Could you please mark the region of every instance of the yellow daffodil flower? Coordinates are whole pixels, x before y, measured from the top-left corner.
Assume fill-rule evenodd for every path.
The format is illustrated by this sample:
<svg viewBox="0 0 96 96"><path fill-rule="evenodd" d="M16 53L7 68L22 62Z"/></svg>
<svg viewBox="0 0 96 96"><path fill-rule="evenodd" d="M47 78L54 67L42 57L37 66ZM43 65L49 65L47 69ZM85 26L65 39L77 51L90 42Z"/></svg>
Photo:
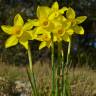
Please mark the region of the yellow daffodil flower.
<svg viewBox="0 0 96 96"><path fill-rule="evenodd" d="M54 33L53 33L56 40L57 41L59 42L63 40L69 42L70 42L70 37L73 33L74 32L72 28L71 27L71 23L67 21L66 21L62 23L62 25L57 27L54 31Z"/></svg>
<svg viewBox="0 0 96 96"><path fill-rule="evenodd" d="M84 34L84 29L82 28L84 27L77 25L82 23L88 18L86 16L82 16L76 17L76 13L75 12L72 8L68 8L67 12L66 13L66 17L68 21L70 21L72 26L75 33L83 35L81 34Z"/></svg>
<svg viewBox="0 0 96 96"><path fill-rule="evenodd" d="M55 2L52 6L52 8L50 8L46 6L38 6L37 9L37 19L33 20L32 19L32 24L35 26L37 26L37 30L41 28L45 29L50 32L52 32L55 27L56 24L57 26L57 22L53 22L55 21L54 18L59 16L59 14L63 14L65 10L67 10L66 6L65 8L64 6L63 8L59 10L59 6L57 2ZM58 16L55 15L58 14ZM31 21L30 19L29 21Z"/></svg>
<svg viewBox="0 0 96 96"><path fill-rule="evenodd" d="M51 36L51 32L48 31L44 29L38 29L40 30L35 30L35 33L37 36L35 39L42 42L40 43L39 47L39 51L40 50L45 47L46 47L50 48L52 41ZM53 37L53 41L56 42L56 39L54 35ZM38 31L39 31L39 32L38 33Z"/></svg>
<svg viewBox="0 0 96 96"><path fill-rule="evenodd" d="M43 38L41 40L42 41L39 46L39 50L40 50L45 47L47 46L49 49L51 45L51 39L50 35L46 34L44 34L38 37L38 38L39 42L40 40L39 38Z"/></svg>
<svg viewBox="0 0 96 96"><path fill-rule="evenodd" d="M7 25L9 26L6 25L2 25L1 27L4 32L10 35L10 36L7 40L5 44L6 49L7 48L15 45L19 43L23 45L27 50L28 48L28 40L32 39L32 33L28 31L30 30L32 30L30 29L34 26L29 22L28 22L24 24L23 18L22 18L20 14L17 14L14 19L14 25L12 26Z"/></svg>
<svg viewBox="0 0 96 96"><path fill-rule="evenodd" d="M39 50L40 50L45 47L47 46L49 48L51 45L51 37L50 32L47 31L43 29L42 28L40 32L36 32L37 36L36 40L41 41L40 45L39 46Z"/></svg>
<svg viewBox="0 0 96 96"><path fill-rule="evenodd" d="M37 9L37 19L31 20L27 20L30 22L35 26L36 26L37 30L41 28L45 29L50 32L53 30L54 26L54 25L51 21L50 19L49 21L49 16L51 11L49 7L45 6L38 6Z"/></svg>
<svg viewBox="0 0 96 96"><path fill-rule="evenodd" d="M51 13L49 17L50 20L51 18L51 20L59 16L60 15L64 14L64 12L68 10L67 7L62 7L64 8L59 9L59 5L58 2L54 2L51 8Z"/></svg>

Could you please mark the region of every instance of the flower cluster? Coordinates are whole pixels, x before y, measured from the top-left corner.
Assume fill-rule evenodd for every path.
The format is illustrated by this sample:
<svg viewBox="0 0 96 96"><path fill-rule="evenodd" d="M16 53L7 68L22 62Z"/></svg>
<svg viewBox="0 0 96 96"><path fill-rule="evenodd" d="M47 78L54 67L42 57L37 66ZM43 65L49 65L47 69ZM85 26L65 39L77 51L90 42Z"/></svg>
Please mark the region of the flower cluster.
<svg viewBox="0 0 96 96"><path fill-rule="evenodd" d="M27 50L28 48L28 40L37 40L41 41L41 43L39 47L39 49L41 49L46 46L49 48L50 47L52 42L51 35L52 33L53 35L53 41L56 42L61 42L63 40L69 42L70 42L70 38L72 35L72 34L76 33L81 35L84 34L84 30L82 26L78 25L80 24L84 21L85 21L87 17L86 16L82 16L76 17L76 13L75 12L71 7L67 8L68 7L62 7L60 10L58 3L56 2L55 1L51 7L45 6L38 6L36 14L37 14L37 18L35 19L28 19L28 20L24 25L24 21L20 14L17 14L14 19L14 25L12 26L2 25L1 27L4 32L10 35L10 36L7 40L5 46L7 48L15 45L19 43L23 45Z"/></svg>

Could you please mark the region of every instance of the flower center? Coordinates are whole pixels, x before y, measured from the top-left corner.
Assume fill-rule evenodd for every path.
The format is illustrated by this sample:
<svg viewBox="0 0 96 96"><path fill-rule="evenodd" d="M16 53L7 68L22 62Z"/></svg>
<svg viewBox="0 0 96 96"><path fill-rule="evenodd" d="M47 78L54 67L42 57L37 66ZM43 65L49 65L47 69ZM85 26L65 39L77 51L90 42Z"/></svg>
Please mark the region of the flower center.
<svg viewBox="0 0 96 96"><path fill-rule="evenodd" d="M44 41L49 41L51 39L47 36L49 35L44 35L43 38Z"/></svg>
<svg viewBox="0 0 96 96"><path fill-rule="evenodd" d="M20 33L21 27L19 26L14 26L13 29L13 34L15 35L19 35Z"/></svg>
<svg viewBox="0 0 96 96"><path fill-rule="evenodd" d="M48 25L48 21L44 21L43 24L45 26L47 26Z"/></svg>
<svg viewBox="0 0 96 96"><path fill-rule="evenodd" d="M76 21L73 19L68 20L71 22L72 26L76 25Z"/></svg>
<svg viewBox="0 0 96 96"><path fill-rule="evenodd" d="M62 34L63 32L62 28L61 30L60 28L58 31L58 34Z"/></svg>
<svg viewBox="0 0 96 96"><path fill-rule="evenodd" d="M59 17L57 16L59 15L57 11L55 11L54 15L55 13L55 17Z"/></svg>

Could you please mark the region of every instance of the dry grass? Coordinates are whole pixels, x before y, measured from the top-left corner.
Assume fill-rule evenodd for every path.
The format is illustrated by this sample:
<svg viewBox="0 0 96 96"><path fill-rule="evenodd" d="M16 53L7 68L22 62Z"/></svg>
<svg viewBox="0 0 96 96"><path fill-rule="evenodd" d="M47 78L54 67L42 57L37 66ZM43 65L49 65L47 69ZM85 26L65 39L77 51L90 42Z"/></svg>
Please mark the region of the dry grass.
<svg viewBox="0 0 96 96"><path fill-rule="evenodd" d="M92 70L90 70L86 68L76 68L75 70L71 70L70 73L71 86L72 92L71 91L72 95L73 96L96 96L96 72Z"/></svg>
<svg viewBox="0 0 96 96"><path fill-rule="evenodd" d="M13 80L11 81L17 80L22 78L22 80L25 80L27 76L26 72L25 71L25 67L16 67L15 64L11 65L7 63L5 64L6 63L2 62L2 60L0 60L0 77L3 77L8 80Z"/></svg>
<svg viewBox="0 0 96 96"><path fill-rule="evenodd" d="M96 71L91 70L87 68L77 68L75 69L70 69L69 74L70 81L71 87L71 92L72 96L96 96ZM46 63L42 64L40 62L36 62L38 63L34 64L34 69L35 73L37 80L36 78L38 85L40 94L42 95L40 96L50 96L51 88L51 66L50 68L49 64ZM16 67L11 65L5 64L0 64L0 77L2 77L6 78L10 80L19 80L17 79L24 80L28 80L27 75L25 69L26 68L20 67Z"/></svg>

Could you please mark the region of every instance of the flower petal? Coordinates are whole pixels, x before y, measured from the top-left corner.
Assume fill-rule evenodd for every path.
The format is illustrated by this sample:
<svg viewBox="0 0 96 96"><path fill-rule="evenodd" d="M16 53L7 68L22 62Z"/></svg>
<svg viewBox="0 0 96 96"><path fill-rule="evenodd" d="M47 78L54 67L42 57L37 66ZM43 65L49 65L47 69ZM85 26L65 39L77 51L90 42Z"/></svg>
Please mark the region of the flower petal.
<svg viewBox="0 0 96 96"><path fill-rule="evenodd" d="M84 34L84 30L82 26L79 26L77 25L73 27L74 32L78 34L83 35Z"/></svg>
<svg viewBox="0 0 96 96"><path fill-rule="evenodd" d="M52 22L49 22L48 26L45 27L46 31L50 33L51 32L52 32L56 25Z"/></svg>
<svg viewBox="0 0 96 96"><path fill-rule="evenodd" d="M20 44L23 45L27 50L28 48L28 40L32 40L32 37L30 31L27 31L22 34L22 35L19 39Z"/></svg>
<svg viewBox="0 0 96 96"><path fill-rule="evenodd" d="M60 15L58 17L52 20L51 18L53 24L56 26L54 27L56 27L62 24L62 22L66 21L67 20L64 16ZM50 17L50 16L49 15L49 17Z"/></svg>
<svg viewBox="0 0 96 96"><path fill-rule="evenodd" d="M58 10L59 8L58 2L54 2L52 6L52 10Z"/></svg>
<svg viewBox="0 0 96 96"><path fill-rule="evenodd" d="M60 9L59 12L61 14L65 14L63 13L69 9L66 7L64 7Z"/></svg>
<svg viewBox="0 0 96 96"><path fill-rule="evenodd" d="M51 13L48 19L51 20L52 20L60 15L59 11L59 7L58 2L54 2L51 9Z"/></svg>
<svg viewBox="0 0 96 96"><path fill-rule="evenodd" d="M48 16L50 12L50 8L49 7L41 6L43 7L39 6L37 8L37 17L39 18L43 18L43 19L48 17Z"/></svg>
<svg viewBox="0 0 96 96"><path fill-rule="evenodd" d="M33 40L37 38L37 33L36 35L35 30L31 30L26 32L28 32L28 33L31 37L30 36L29 40Z"/></svg>
<svg viewBox="0 0 96 96"><path fill-rule="evenodd" d="M19 41L21 45L23 45L25 48L26 49L28 50L28 41Z"/></svg>
<svg viewBox="0 0 96 96"><path fill-rule="evenodd" d="M64 41L69 42L70 42L70 35L66 34L64 34L63 39Z"/></svg>
<svg viewBox="0 0 96 96"><path fill-rule="evenodd" d="M24 22L23 19L20 14L17 14L14 19L14 25L19 26L23 26Z"/></svg>
<svg viewBox="0 0 96 96"><path fill-rule="evenodd" d="M88 18L85 16L80 16L75 19L76 20L76 24L80 24L86 20Z"/></svg>
<svg viewBox="0 0 96 96"><path fill-rule="evenodd" d="M75 19L75 12L72 8L68 8L67 12L66 13L66 17L69 19Z"/></svg>
<svg viewBox="0 0 96 96"><path fill-rule="evenodd" d="M4 32L10 35L11 34L12 34L13 27L12 26L2 25L1 28Z"/></svg>
<svg viewBox="0 0 96 96"><path fill-rule="evenodd" d="M51 44L52 44L51 39L48 43L47 41L47 47L50 48Z"/></svg>
<svg viewBox="0 0 96 96"><path fill-rule="evenodd" d="M28 23L25 23L22 30L25 31L31 30L33 28L33 24L30 22L26 22Z"/></svg>
<svg viewBox="0 0 96 96"><path fill-rule="evenodd" d="M69 29L67 28L71 27L71 22L66 20L66 21L63 22L63 25L64 29Z"/></svg>
<svg viewBox="0 0 96 96"><path fill-rule="evenodd" d="M45 34L49 33L49 32L41 27L37 27L36 30L36 32L34 33L39 34Z"/></svg>
<svg viewBox="0 0 96 96"><path fill-rule="evenodd" d="M19 39L19 41L23 41L24 42L30 40L32 40L32 36L30 32L32 31L26 31L26 33L25 31Z"/></svg>
<svg viewBox="0 0 96 96"><path fill-rule="evenodd" d="M40 24L39 25L39 20L37 19L33 19L35 20L28 19L28 23L29 22L34 26L39 26Z"/></svg>
<svg viewBox="0 0 96 96"><path fill-rule="evenodd" d="M53 12L52 13L48 18L50 20L52 20L59 16L59 12L57 11Z"/></svg>
<svg viewBox="0 0 96 96"><path fill-rule="evenodd" d="M67 31L68 35L72 35L74 32L74 30L72 29L68 29Z"/></svg>
<svg viewBox="0 0 96 96"><path fill-rule="evenodd" d="M39 46L39 50L40 50L45 47L47 46L46 42L41 42Z"/></svg>
<svg viewBox="0 0 96 96"><path fill-rule="evenodd" d="M14 36L10 36L7 40L5 44L6 49L7 48L15 45L18 44L18 38L17 40L16 36L12 35Z"/></svg>

